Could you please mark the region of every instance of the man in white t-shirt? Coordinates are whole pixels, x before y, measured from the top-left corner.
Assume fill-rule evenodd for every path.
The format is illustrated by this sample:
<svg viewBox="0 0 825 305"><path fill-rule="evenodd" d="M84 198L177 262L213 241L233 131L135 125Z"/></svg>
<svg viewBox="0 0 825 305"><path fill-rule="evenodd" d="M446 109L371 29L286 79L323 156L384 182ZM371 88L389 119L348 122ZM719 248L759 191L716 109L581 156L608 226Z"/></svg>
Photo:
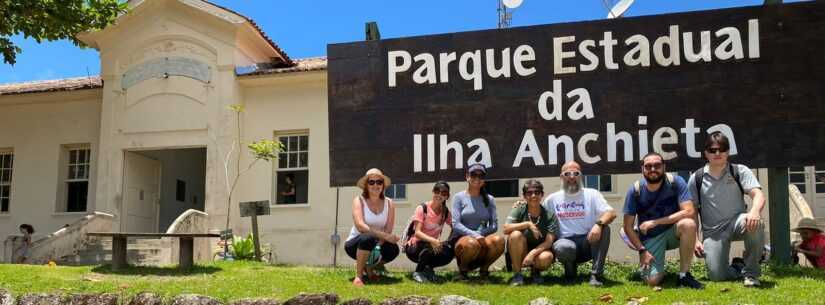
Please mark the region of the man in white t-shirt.
<svg viewBox="0 0 825 305"><path fill-rule="evenodd" d="M616 218L617 214L597 189L583 188L581 166L573 160L562 165L560 177L562 189L548 196L542 204L547 209L552 209L556 213L560 227L560 236L553 244L552 249L558 260L563 264L565 272L565 278L570 279L576 277L576 265L593 259L590 281L591 286L602 286L604 266L610 242L610 231L609 224Z"/></svg>

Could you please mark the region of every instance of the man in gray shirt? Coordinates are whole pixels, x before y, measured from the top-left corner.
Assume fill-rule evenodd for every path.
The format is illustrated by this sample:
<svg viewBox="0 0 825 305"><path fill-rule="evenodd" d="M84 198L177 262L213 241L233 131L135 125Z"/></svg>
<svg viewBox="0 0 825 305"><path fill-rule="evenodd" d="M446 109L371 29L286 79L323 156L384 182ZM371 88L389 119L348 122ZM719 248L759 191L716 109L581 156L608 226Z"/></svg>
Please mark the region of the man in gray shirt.
<svg viewBox="0 0 825 305"><path fill-rule="evenodd" d="M704 148L704 155L709 162L692 175L687 186L700 211L702 240L700 243L697 233L696 255L705 256L708 275L711 280L716 281L744 278L744 287L760 286L759 278L761 274L760 261L763 250L765 238L764 226L760 216L765 203L765 198L758 181L746 165L728 163L730 146L728 138L720 132L714 132L708 136ZM744 241L745 247L744 262L728 263L731 241ZM752 198L752 206L748 212L744 197L745 193Z"/></svg>

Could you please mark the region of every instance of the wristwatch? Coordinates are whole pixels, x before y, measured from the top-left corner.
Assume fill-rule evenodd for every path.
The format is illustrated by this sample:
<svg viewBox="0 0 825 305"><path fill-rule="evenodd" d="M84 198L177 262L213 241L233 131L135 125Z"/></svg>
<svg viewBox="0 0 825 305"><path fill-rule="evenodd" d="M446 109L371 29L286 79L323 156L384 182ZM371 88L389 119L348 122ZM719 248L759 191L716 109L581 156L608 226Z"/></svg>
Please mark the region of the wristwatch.
<svg viewBox="0 0 825 305"><path fill-rule="evenodd" d="M643 252L647 252L647 249L644 247L642 247L638 249L638 253L641 255L645 253Z"/></svg>
<svg viewBox="0 0 825 305"><path fill-rule="evenodd" d="M605 228L603 227L608 226L600 219L598 220L594 223L602 228Z"/></svg>

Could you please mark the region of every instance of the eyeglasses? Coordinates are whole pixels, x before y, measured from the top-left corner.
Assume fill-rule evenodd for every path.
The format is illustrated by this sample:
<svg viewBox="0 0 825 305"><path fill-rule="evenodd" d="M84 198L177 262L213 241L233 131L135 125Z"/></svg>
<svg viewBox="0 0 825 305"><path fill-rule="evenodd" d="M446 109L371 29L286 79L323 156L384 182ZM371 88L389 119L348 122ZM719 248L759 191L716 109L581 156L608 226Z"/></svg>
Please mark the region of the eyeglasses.
<svg viewBox="0 0 825 305"><path fill-rule="evenodd" d="M378 185L380 186L384 184L384 181L382 180L368 180L368 184L371 185Z"/></svg>
<svg viewBox="0 0 825 305"><path fill-rule="evenodd" d="M649 171L652 170L657 170L662 168L663 167L663 163L651 163L647 164L644 164L643 167L644 169Z"/></svg>
<svg viewBox="0 0 825 305"><path fill-rule="evenodd" d="M486 175L482 172L477 172L475 171L470 173L470 178L477 179L483 179L485 176Z"/></svg>
<svg viewBox="0 0 825 305"><path fill-rule="evenodd" d="M712 147L711 148L707 148L706 151L710 154L724 153L728 152L728 150L720 148Z"/></svg>
<svg viewBox="0 0 825 305"><path fill-rule="evenodd" d="M543 193L543 191L538 191L538 190L536 191L528 191L524 192L524 196L526 197L541 196Z"/></svg>
<svg viewBox="0 0 825 305"><path fill-rule="evenodd" d="M450 194L449 191L438 191L436 190L432 192L435 194L437 194L442 196L443 197L449 197Z"/></svg>
<svg viewBox="0 0 825 305"><path fill-rule="evenodd" d="M577 171L568 171L561 174L565 177L579 177L581 174L581 172Z"/></svg>

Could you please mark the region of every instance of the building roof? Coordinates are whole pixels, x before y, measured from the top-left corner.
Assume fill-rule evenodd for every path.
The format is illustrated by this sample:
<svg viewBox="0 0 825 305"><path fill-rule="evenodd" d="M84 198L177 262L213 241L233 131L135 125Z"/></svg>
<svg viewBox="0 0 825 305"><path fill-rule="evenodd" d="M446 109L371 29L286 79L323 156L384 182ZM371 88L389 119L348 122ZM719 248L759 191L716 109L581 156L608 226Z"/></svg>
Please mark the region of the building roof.
<svg viewBox="0 0 825 305"><path fill-rule="evenodd" d="M216 7L227 11L241 17L247 21L249 25L251 25L253 29L255 29L262 38L283 57L285 65L291 66L295 65L295 61L294 61L288 56L286 52L281 49L252 19L246 16L226 7L214 3L214 2L203 0L207 3Z"/></svg>
<svg viewBox="0 0 825 305"><path fill-rule="evenodd" d="M237 76L248 76L265 75L289 73L301 72L318 71L327 69L327 57L312 57L310 58L298 59L293 61L296 65L289 67L275 67L265 64L261 64L249 68L249 71L237 72Z"/></svg>
<svg viewBox="0 0 825 305"><path fill-rule="evenodd" d="M91 76L89 77L81 77L61 79L24 82L0 84L0 96L7 95L13 95L31 93L36 93L62 91L72 91L77 90L102 88L103 83L100 77L96 76Z"/></svg>
<svg viewBox="0 0 825 305"><path fill-rule="evenodd" d="M61 79L36 81L0 84L0 96L33 93L81 90L88 89L97 89L103 87L103 82L99 76L90 76L88 77L81 77ZM295 65L290 67L274 67L267 65L259 65L251 68L251 71L236 74L239 76L258 76L291 73L327 70L327 57L312 57L312 58L298 59L294 60Z"/></svg>

